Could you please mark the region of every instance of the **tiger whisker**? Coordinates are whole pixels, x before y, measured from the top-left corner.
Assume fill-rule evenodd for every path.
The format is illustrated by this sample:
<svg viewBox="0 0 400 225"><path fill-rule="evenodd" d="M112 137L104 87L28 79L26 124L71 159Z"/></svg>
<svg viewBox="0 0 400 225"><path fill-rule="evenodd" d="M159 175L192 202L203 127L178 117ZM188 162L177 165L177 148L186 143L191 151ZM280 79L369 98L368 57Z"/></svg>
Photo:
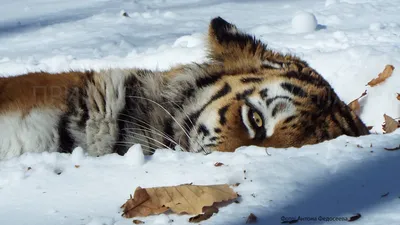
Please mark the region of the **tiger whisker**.
<svg viewBox="0 0 400 225"><path fill-rule="evenodd" d="M150 140L154 141L161 144L163 146L169 148L168 146L160 141L157 140L157 139L149 137L149 136L133 132L129 132L132 134L141 136L145 137ZM135 130L139 130L146 131L146 130L139 128L125 128L124 130L130 131ZM157 136L165 137L162 134L154 133L153 130L149 130L151 129L147 130L148 131L154 134L155 135L159 135ZM175 141L171 139L171 143L172 142L177 145L179 144L175 142ZM128 136L131 137L133 136ZM125 136L127 136L126 134Z"/></svg>
<svg viewBox="0 0 400 225"><path fill-rule="evenodd" d="M146 147L147 149L142 150L145 151L145 152L150 154L154 152L156 150L160 149L161 148L157 148L142 144L140 144L142 147ZM118 146L130 147L134 145L134 144L138 144L139 143L129 142L118 142L114 144ZM148 149L150 150L147 150Z"/></svg>
<svg viewBox="0 0 400 225"><path fill-rule="evenodd" d="M169 149L171 149L170 147L161 142L154 138L150 137L146 135L141 134L133 132L129 132L132 134L142 137L147 138L147 139L155 142L160 144L160 145L165 147ZM131 137L136 138L137 137L133 136ZM132 136L128 136L130 137Z"/></svg>
<svg viewBox="0 0 400 225"><path fill-rule="evenodd" d="M160 131L154 127L147 123L150 126L148 127L147 127L138 123L126 120L121 119L117 119L119 120L139 127L140 128L124 128L121 130L129 130L129 129L133 130L137 130L141 129L143 131L147 131L151 133L162 137L170 141L175 144L177 144L171 137L164 133L165 132ZM128 115L127 116L131 117L131 118L136 120L140 120L141 119L137 119ZM145 123L147 122L141 121L139 121ZM151 129L152 128L154 129Z"/></svg>
<svg viewBox="0 0 400 225"><path fill-rule="evenodd" d="M127 96L131 98L136 98L146 100L156 105L166 112L175 122L184 133L188 139L189 140L191 140L191 138L190 136L180 123L177 120L166 108L157 102L151 99L143 97L137 96Z"/></svg>

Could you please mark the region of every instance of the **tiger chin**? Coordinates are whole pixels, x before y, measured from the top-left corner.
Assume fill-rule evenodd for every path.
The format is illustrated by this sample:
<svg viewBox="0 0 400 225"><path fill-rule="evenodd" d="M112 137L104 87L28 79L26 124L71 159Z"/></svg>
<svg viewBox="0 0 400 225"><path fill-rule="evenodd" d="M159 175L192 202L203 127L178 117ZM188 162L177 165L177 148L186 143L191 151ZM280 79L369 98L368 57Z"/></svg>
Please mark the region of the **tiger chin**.
<svg viewBox="0 0 400 225"><path fill-rule="evenodd" d="M124 154L133 143L140 143L145 153L151 154L155 149L165 148L208 153L214 151L232 152L238 147L251 145L280 148L295 147L322 142L342 135L357 136L370 134L367 128L362 122L336 94L328 82L303 60L291 55L285 55L268 49L266 45L254 37L241 31L234 25L218 17L211 20L208 33L208 62L200 64L195 63L174 67L167 71L154 71L139 69L111 69L98 71L75 71L52 74L44 72L30 73L14 77L0 78L0 159L7 159L28 152L41 152L45 151L70 153L75 147L80 146L91 156L98 156L110 153Z"/></svg>

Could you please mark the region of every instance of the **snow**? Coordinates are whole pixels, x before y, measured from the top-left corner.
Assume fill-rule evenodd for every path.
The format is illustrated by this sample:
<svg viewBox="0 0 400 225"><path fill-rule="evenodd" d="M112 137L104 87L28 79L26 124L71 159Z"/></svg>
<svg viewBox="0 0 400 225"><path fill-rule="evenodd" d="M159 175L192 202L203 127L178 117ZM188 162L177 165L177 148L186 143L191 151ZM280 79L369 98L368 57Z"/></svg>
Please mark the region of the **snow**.
<svg viewBox="0 0 400 225"><path fill-rule="evenodd" d="M124 157L113 154L100 157L87 157L82 149L77 147L72 154L48 153L26 154L0 163L0 224L10 225L95 224L119 225L132 224L132 220L122 218L119 208L137 186L146 187L176 185L184 183L204 184L241 183L233 189L241 195L239 204L231 204L221 208L219 213L201 224L244 224L248 215L253 212L259 219L258 224L279 224L282 219L296 217L349 217L361 212L362 217L353 224L395 224L400 222L400 181L396 172L400 169L400 151L389 151L384 149L400 146L400 130L390 134L382 134L383 113L395 118L400 116L399 102L395 94L400 91L400 78L398 70L400 58L400 31L399 2L386 0L288 0L284 1L190 0L148 0L144 1L108 0L63 1L59 0L3 0L0 9L0 76L11 76L30 71L44 70L54 72L73 69L134 67L165 69L180 63L202 62L206 55L204 39L209 19L220 16L264 41L273 49L287 53L294 53L307 61L327 79L345 102L351 102L367 89L368 95L362 99L361 119L378 134L356 138L344 136L316 145L285 149L261 148L253 146L240 148L234 153L214 153L207 155L160 150L151 156L142 156L139 145L134 145ZM318 19L318 25L312 32L298 33L291 25L298 12L309 12ZM189 224L187 215L166 214L139 219L149 224ZM387 63L396 67L392 76L384 83L374 88L365 85L382 71ZM324 222L302 221L298 224L347 224L347 222ZM225 166L215 167L215 162L223 162ZM125 11L130 17L121 16Z"/></svg>
<svg viewBox="0 0 400 225"><path fill-rule="evenodd" d="M317 27L318 23L317 24L317 20L314 14L307 12L299 12L293 17L292 22L292 26L295 31L301 33L306 33L314 31Z"/></svg>

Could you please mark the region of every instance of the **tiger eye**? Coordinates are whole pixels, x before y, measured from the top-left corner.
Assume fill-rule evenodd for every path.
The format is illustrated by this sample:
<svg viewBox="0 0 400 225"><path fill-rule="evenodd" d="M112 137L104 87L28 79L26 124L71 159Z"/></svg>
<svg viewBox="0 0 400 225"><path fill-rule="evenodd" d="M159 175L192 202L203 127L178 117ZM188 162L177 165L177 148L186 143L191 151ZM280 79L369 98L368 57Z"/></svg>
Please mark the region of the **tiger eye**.
<svg viewBox="0 0 400 225"><path fill-rule="evenodd" d="M257 126L258 127L262 127L263 125L263 121L259 113L255 112L253 112L252 116L253 120Z"/></svg>

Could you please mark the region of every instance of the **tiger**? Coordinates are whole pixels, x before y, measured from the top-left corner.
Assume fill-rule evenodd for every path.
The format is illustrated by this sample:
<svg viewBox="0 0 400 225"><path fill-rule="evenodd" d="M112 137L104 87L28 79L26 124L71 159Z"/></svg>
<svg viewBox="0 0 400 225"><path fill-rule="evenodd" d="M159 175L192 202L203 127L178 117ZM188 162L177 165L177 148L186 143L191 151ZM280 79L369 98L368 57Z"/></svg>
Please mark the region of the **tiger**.
<svg viewBox="0 0 400 225"><path fill-rule="evenodd" d="M270 49L261 40L240 30L234 25L219 17L211 19L208 30L206 48L207 58L204 62L176 65L167 70L152 70L136 68L113 68L98 70L71 71L55 73L42 72L31 72L17 76L0 78L0 159L8 159L29 152L51 152L70 153L77 147L82 147L89 156L100 156L113 153L124 155L133 144L141 144L144 154L153 154L156 149L167 149L191 152L202 152L206 154L216 151L233 152L239 147L252 145L264 148L279 148L298 147L322 142L342 135L355 136L368 135L369 131L359 117L341 100L327 81L305 61L292 54L284 54Z"/></svg>

